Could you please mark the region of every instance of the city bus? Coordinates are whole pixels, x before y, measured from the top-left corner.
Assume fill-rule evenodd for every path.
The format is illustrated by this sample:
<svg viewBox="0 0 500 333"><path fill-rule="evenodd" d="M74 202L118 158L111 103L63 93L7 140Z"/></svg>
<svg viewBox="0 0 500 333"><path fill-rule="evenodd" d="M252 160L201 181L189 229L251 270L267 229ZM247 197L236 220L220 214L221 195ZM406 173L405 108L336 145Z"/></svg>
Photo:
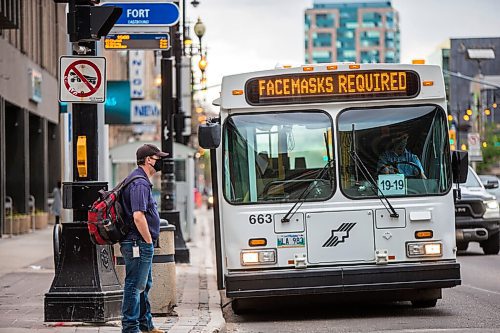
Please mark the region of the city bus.
<svg viewBox="0 0 500 333"><path fill-rule="evenodd" d="M442 295L442 289L460 285L460 267L456 260L454 200L460 192L452 188L452 183L466 181L467 153L450 151L444 80L441 67L422 64L369 64L335 63L292 67L227 76L223 78L220 98L213 103L220 106L220 115L198 129L200 147L210 149L214 203L214 224L218 287L231 299L235 313L241 309L241 299L259 297L316 294L348 294L349 298L370 294L390 297L395 300L409 301L416 307L433 307Z"/></svg>

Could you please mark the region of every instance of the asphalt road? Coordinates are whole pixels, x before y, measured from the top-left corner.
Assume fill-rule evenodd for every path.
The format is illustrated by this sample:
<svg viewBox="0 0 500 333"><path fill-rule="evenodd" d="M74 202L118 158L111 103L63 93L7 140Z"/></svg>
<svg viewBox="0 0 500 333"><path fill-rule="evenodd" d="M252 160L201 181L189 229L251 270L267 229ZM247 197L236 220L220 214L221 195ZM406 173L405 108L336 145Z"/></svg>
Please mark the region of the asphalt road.
<svg viewBox="0 0 500 333"><path fill-rule="evenodd" d="M260 332L423 332L500 332L500 255L492 256L484 256L480 247L472 243L467 251L459 253L458 259L461 264L462 285L454 288L443 290L443 299L439 300L436 308L414 309L409 302L382 303L378 302L360 302L345 304L333 304L327 299L295 299L267 301L255 304L257 309L249 313L238 316L233 313L230 304L224 308L224 315L227 322L227 332L235 333Z"/></svg>

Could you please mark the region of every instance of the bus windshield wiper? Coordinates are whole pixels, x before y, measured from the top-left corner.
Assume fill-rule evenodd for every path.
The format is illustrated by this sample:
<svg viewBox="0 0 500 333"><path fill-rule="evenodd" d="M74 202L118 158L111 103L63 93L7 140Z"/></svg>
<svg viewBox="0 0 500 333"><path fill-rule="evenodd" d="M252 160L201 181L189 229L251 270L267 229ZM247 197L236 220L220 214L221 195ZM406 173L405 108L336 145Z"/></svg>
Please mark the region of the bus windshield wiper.
<svg viewBox="0 0 500 333"><path fill-rule="evenodd" d="M349 154L355 164L356 178L356 182L358 182L358 170L361 171L364 178L370 181L375 188L371 187L375 194L380 200L384 207L389 213L391 217L396 218L400 217L391 204L388 199L384 194L379 188L376 182L368 170L366 166L362 160L359 156L356 151L356 137L355 124L352 124L351 137L352 135L351 145L351 149L349 150ZM358 162L359 164L361 167L358 166Z"/></svg>
<svg viewBox="0 0 500 333"><path fill-rule="evenodd" d="M350 150L349 154L352 159L360 165L359 170L363 176L371 182L374 187L370 187L374 193L380 200L384 206L384 207L389 213L391 217L396 218L400 217L391 204L388 199L384 194L379 188L376 182L366 167L364 163L354 150Z"/></svg>
<svg viewBox="0 0 500 333"><path fill-rule="evenodd" d="M330 178L331 176L330 170L333 159L329 159L328 161L322 169L318 171L318 175L315 177L301 194L298 199L298 200L285 215L281 220L282 223L290 222L290 218L294 215L301 206L306 199L308 195L314 187L311 185L316 184L317 180L322 178L328 170Z"/></svg>

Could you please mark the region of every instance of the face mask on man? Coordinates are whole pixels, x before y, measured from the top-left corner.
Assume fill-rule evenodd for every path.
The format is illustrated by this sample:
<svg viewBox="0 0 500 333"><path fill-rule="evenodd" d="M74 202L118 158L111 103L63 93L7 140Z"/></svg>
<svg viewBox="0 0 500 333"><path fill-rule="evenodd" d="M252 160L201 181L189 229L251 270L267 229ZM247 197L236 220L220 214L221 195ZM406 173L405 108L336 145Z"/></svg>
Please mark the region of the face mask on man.
<svg viewBox="0 0 500 333"><path fill-rule="evenodd" d="M155 159L155 161L156 161L154 165L150 163L148 164L152 167L153 167L156 172L158 172L162 170L162 163L161 159Z"/></svg>

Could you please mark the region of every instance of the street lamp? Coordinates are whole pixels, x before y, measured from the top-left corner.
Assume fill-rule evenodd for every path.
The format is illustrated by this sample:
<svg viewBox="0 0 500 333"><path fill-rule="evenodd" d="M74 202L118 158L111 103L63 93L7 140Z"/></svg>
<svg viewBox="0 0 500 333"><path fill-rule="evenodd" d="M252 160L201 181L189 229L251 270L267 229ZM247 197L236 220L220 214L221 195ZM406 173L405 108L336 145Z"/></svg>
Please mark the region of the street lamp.
<svg viewBox="0 0 500 333"><path fill-rule="evenodd" d="M202 50L202 44L201 42L206 30L206 28L200 17L198 17L198 19L195 25L194 26L194 31L197 36L198 36L200 45L200 54Z"/></svg>
<svg viewBox="0 0 500 333"><path fill-rule="evenodd" d="M206 56L207 55L202 55L200 60L199 61L198 65L200 70L203 72L205 71L207 65Z"/></svg>

